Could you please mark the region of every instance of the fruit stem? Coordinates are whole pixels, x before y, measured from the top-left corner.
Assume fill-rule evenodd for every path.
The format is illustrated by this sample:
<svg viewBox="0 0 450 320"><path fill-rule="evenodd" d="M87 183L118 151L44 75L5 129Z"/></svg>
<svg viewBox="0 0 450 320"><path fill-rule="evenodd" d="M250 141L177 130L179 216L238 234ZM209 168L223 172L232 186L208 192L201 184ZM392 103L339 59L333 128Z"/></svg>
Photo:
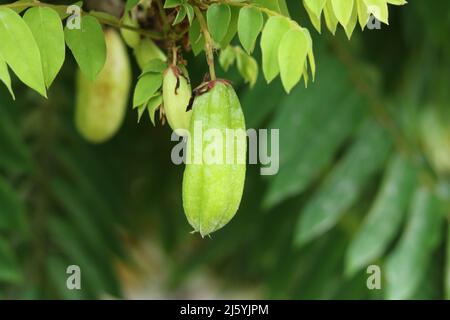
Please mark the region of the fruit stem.
<svg viewBox="0 0 450 320"><path fill-rule="evenodd" d="M215 70L214 65L213 42L209 32L207 26L206 22L200 9L196 6L194 6L195 13L199 22L202 31L204 35L205 41L205 49L207 61L207 63L209 67L209 71L211 80L215 80L216 78Z"/></svg>

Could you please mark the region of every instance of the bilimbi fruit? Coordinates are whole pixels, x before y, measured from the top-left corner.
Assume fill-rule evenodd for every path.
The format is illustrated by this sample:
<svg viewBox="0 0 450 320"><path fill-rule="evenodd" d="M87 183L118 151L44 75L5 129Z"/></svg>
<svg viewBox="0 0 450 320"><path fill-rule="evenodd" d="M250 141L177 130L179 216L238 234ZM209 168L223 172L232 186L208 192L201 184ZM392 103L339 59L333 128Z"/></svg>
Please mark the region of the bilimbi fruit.
<svg viewBox="0 0 450 320"><path fill-rule="evenodd" d="M180 136L183 136L189 128L192 112L191 110L187 110L191 99L192 92L188 77L186 73L176 66L171 65L164 73L163 84L163 101L165 116L172 130Z"/></svg>
<svg viewBox="0 0 450 320"><path fill-rule="evenodd" d="M141 70L145 68L149 61L156 59L163 60L161 61L166 61L167 59L166 55L162 51L150 38L146 38L141 40L137 47L134 48L134 52L137 63Z"/></svg>
<svg viewBox="0 0 450 320"><path fill-rule="evenodd" d="M230 84L222 80L208 82L203 89L204 93L200 91L193 102L193 113L190 125L187 152L187 162L183 179L183 204L186 216L192 227L203 236L207 235L223 227L233 218L239 207L243 192L246 170L246 160L247 146L244 117L238 97Z"/></svg>
<svg viewBox="0 0 450 320"><path fill-rule="evenodd" d="M105 64L102 70L94 81L87 79L78 69L77 82L77 94L75 116L76 127L82 136L87 140L93 143L101 143L106 141L112 137L118 130L123 122L126 111L130 91L131 77L131 72L129 60L125 45L117 32L111 28L105 31L105 37L107 49L107 56Z"/></svg>

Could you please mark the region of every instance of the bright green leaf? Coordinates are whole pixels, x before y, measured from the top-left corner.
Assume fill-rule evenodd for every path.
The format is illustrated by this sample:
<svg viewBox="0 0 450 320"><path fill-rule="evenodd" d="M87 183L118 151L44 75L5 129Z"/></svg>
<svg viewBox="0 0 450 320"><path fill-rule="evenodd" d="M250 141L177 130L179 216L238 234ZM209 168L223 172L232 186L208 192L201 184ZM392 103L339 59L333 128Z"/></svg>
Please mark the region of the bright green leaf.
<svg viewBox="0 0 450 320"><path fill-rule="evenodd" d="M238 70L241 75L245 80L246 83L249 83L250 87L254 86L257 80L258 74L258 66L256 60L252 57L244 52L243 50L239 48L237 56L237 64Z"/></svg>
<svg viewBox="0 0 450 320"><path fill-rule="evenodd" d="M255 45L256 40L263 26L263 18L262 13L258 10L254 8L250 7L245 7L240 10L238 22L238 33L240 41L244 49L250 54L253 52Z"/></svg>
<svg viewBox="0 0 450 320"><path fill-rule="evenodd" d="M37 7L28 9L23 18L30 28L40 49L41 59L46 86L48 89L59 72L65 60L65 46L63 26L60 18L57 12L50 8L46 7Z"/></svg>
<svg viewBox="0 0 450 320"><path fill-rule="evenodd" d="M342 26L346 26L349 22L353 11L354 4L354 0L330 0L331 2L334 13L337 19Z"/></svg>
<svg viewBox="0 0 450 320"><path fill-rule="evenodd" d="M375 18L382 22L386 24L388 24L388 18L389 14L388 11L388 6L386 0L363 0L365 3L369 12L375 16Z"/></svg>
<svg viewBox="0 0 450 320"><path fill-rule="evenodd" d="M161 107L162 101L162 96L160 95L153 97L149 100L147 104L147 109L152 123L155 127L155 114L157 110Z"/></svg>
<svg viewBox="0 0 450 320"><path fill-rule="evenodd" d="M182 1L180 0L166 0L164 4L164 8L174 8L181 5L182 3Z"/></svg>
<svg viewBox="0 0 450 320"><path fill-rule="evenodd" d="M195 56L196 56L204 50L204 46L205 42L201 29L200 25L197 19L194 19L194 20L189 29L189 42L191 46L193 52Z"/></svg>
<svg viewBox="0 0 450 320"><path fill-rule="evenodd" d="M328 1L325 6L324 11L323 10L324 14L325 20L327 27L333 35L335 34L337 27L337 26L339 22L337 18L334 13L331 2L329 1Z"/></svg>
<svg viewBox="0 0 450 320"><path fill-rule="evenodd" d="M89 79L94 80L105 64L106 58L106 46L104 34L102 28L97 19L88 15L82 18L81 25L81 29L65 29L66 42L73 54L84 75Z"/></svg>
<svg viewBox="0 0 450 320"><path fill-rule="evenodd" d="M39 49L31 31L28 26L19 15L12 10L7 8L0 8L0 54L21 81L44 96L46 96L46 91L44 77Z"/></svg>
<svg viewBox="0 0 450 320"><path fill-rule="evenodd" d="M187 12L185 6L181 6L172 24L173 25L175 25L181 23L185 18L187 14Z"/></svg>
<svg viewBox="0 0 450 320"><path fill-rule="evenodd" d="M147 73L140 78L137 83L134 94L133 103L134 108L144 104L151 98L162 85L162 74L152 73Z"/></svg>
<svg viewBox="0 0 450 320"><path fill-rule="evenodd" d="M8 68L6 63L0 55L0 81L4 83L8 89L14 100L15 98L15 96L11 86L11 80Z"/></svg>
<svg viewBox="0 0 450 320"><path fill-rule="evenodd" d="M308 52L309 46L309 42L306 35L302 29L291 29L283 37L279 45L278 56L279 66L282 83L287 93L289 93L294 86L299 82L303 73Z"/></svg>
<svg viewBox="0 0 450 320"><path fill-rule="evenodd" d="M224 4L214 4L209 6L207 12L207 19L208 29L212 37L216 43L220 43L226 34L231 20L231 11L229 6Z"/></svg>
<svg viewBox="0 0 450 320"><path fill-rule="evenodd" d="M269 83L277 76L280 71L279 66L279 58L278 60L279 47L281 40L286 33L291 27L290 21L287 18L275 16L269 19L266 24L262 32L261 41L260 43L262 51L262 68L267 82Z"/></svg>

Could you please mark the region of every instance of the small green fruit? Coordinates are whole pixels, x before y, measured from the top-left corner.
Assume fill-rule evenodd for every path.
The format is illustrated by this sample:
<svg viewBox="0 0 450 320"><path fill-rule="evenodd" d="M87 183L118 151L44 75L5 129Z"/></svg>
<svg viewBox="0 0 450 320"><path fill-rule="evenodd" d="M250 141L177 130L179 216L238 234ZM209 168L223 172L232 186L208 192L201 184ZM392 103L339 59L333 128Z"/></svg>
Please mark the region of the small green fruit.
<svg viewBox="0 0 450 320"><path fill-rule="evenodd" d="M77 80L77 94L75 114L75 118L76 126L80 134L87 140L93 143L101 143L111 138L118 130L122 124L126 110L130 91L131 77L131 70L128 56L125 45L117 32L112 29L108 29L105 33L105 37L107 48L107 58L104 67L97 77L94 81L88 80L78 69Z"/></svg>
<svg viewBox="0 0 450 320"><path fill-rule="evenodd" d="M141 37L139 33L135 31L123 28L120 30L123 38L126 44L132 48L135 48L139 46L141 39ZM138 23L134 17L132 16L130 12L129 12L124 15L123 19L123 23L128 26L137 27L135 28L139 27Z"/></svg>
<svg viewBox="0 0 450 320"><path fill-rule="evenodd" d="M164 61L168 60L166 56L156 44L150 39L146 38L147 39L142 39L137 47L135 47L134 52L136 59L137 63L141 70L145 68L145 67L151 60L158 59Z"/></svg>
<svg viewBox="0 0 450 320"><path fill-rule="evenodd" d="M191 87L187 77L183 75L180 69L175 66L171 66L164 72L163 87L163 95L164 111L168 122L173 131L175 131L180 136L185 135L185 130L189 129L190 122L192 114L192 110L187 111L192 94Z"/></svg>

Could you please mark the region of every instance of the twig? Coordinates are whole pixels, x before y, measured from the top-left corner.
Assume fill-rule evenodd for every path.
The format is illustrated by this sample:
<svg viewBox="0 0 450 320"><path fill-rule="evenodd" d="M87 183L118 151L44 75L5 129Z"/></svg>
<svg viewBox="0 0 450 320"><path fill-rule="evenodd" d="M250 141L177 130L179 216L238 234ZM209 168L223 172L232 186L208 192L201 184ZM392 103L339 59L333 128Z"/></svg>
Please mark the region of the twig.
<svg viewBox="0 0 450 320"><path fill-rule="evenodd" d="M208 30L207 25L202 13L199 8L195 6L194 9L202 31L204 35L205 39L205 49L210 76L211 80L215 80L216 79L216 75L214 65L213 43L212 39Z"/></svg>

